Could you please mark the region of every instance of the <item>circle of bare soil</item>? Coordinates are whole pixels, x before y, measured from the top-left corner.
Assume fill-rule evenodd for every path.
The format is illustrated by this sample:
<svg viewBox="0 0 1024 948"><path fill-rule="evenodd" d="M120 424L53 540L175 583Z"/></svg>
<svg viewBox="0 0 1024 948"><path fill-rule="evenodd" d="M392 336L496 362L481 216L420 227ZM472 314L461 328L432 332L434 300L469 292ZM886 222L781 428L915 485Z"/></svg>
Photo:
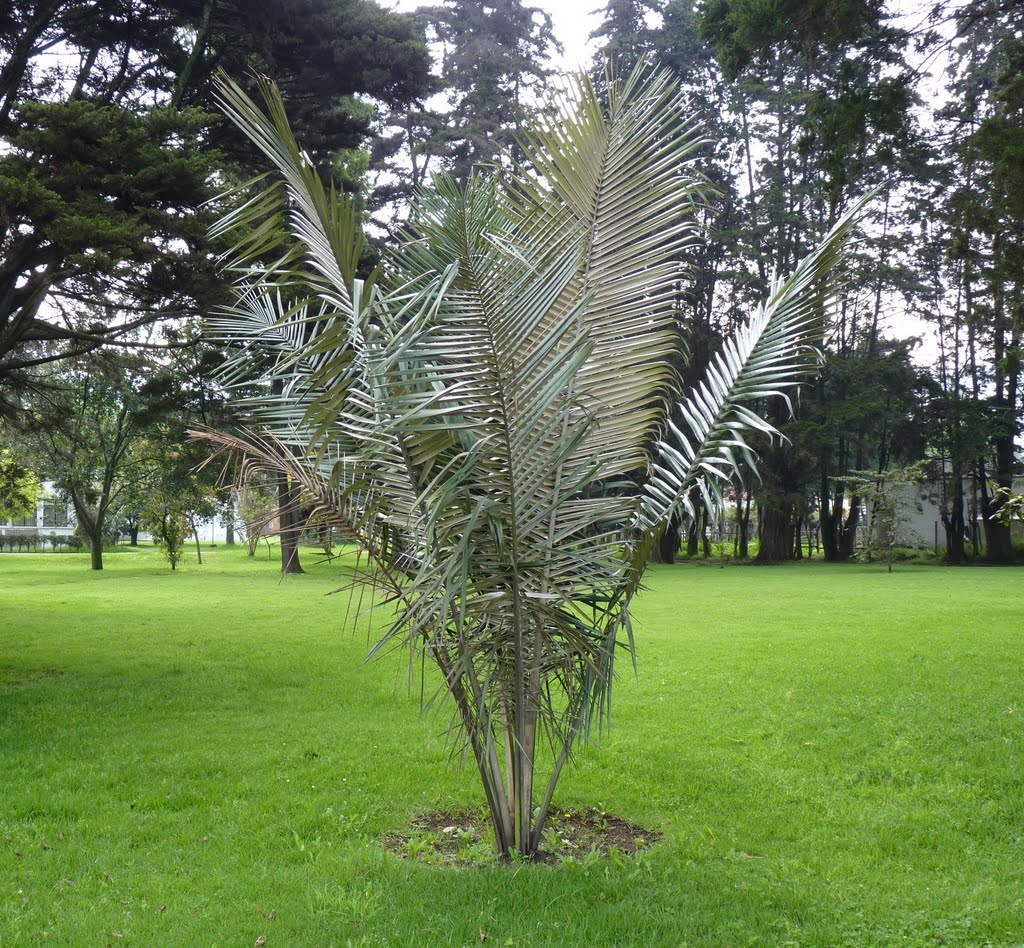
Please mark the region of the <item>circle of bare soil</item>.
<svg viewBox="0 0 1024 948"><path fill-rule="evenodd" d="M412 819L409 832L388 834L383 841L388 850L402 857L434 865L461 867L493 865L499 861L487 812L477 807L429 812ZM546 822L541 846L533 861L551 865L591 858L631 855L650 846L662 838L661 832L642 827L593 807L570 807L551 812Z"/></svg>

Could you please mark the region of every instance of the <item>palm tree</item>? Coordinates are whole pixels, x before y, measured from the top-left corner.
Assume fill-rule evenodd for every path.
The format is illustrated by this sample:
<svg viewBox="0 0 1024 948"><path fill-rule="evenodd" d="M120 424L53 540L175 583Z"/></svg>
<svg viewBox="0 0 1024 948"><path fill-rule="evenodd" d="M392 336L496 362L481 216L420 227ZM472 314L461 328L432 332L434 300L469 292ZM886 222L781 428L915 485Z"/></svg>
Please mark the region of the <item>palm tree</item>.
<svg viewBox="0 0 1024 948"><path fill-rule="evenodd" d="M752 463L745 432L777 433L753 409L769 397L782 397L817 370L817 348L834 295L828 279L857 212L849 214L725 345L700 387L681 398L672 364L678 348L676 300L685 249L696 237L690 209L703 193L693 156L701 141L668 74L641 68L599 90L583 75L571 81L523 141L524 162L501 181L476 174L463 189L441 177L416 203L408 233L372 280L359 279L360 228L345 197L324 188L289 129L280 95L265 83L266 115L227 79L221 84L222 107L268 158L281 177L224 219L220 230L239 234L232 261L239 278L238 304L213 321L213 331L236 350L229 374L270 360L277 392L250 401L254 426L238 435L199 433L255 470L288 474L320 522L330 521L357 538L362 557L355 573L394 614L372 653L400 644L440 670L439 694L453 699L456 727L480 772L499 852L535 856L559 777L575 746L608 718L617 653L634 651L629 611L654 544L672 517L689 512L695 496L714 508L741 455Z"/></svg>

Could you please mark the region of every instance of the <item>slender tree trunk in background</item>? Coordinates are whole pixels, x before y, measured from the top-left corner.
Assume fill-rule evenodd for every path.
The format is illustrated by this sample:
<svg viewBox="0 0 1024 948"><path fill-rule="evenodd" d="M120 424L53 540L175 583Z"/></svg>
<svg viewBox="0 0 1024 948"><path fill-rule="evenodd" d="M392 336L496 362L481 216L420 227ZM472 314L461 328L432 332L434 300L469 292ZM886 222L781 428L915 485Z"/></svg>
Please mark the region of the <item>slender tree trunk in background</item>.
<svg viewBox="0 0 1024 948"><path fill-rule="evenodd" d="M963 472L955 460L952 466L950 490L949 513L943 516L942 520L946 535L946 561L952 564L960 564L964 562L965 556L965 544L964 540L965 528L963 486Z"/></svg>
<svg viewBox="0 0 1024 948"><path fill-rule="evenodd" d="M746 558L749 553L749 528L750 496L749 492L737 492L736 499L736 531L734 536L733 551L734 557Z"/></svg>
<svg viewBox="0 0 1024 948"><path fill-rule="evenodd" d="M823 489L820 504L820 513L821 535L824 552L824 559L828 562L839 562L841 558L839 536L841 532L842 512L839 506L842 496L838 489L834 498L829 495L827 489Z"/></svg>
<svg viewBox="0 0 1024 948"><path fill-rule="evenodd" d="M138 541L139 529L136 523L136 525L129 526L128 530L129 534L129 545L132 547L138 547Z"/></svg>
<svg viewBox="0 0 1024 948"><path fill-rule="evenodd" d="M853 557L856 546L857 531L863 502L859 496L853 494L850 499L850 508L848 513L844 518L840 511L841 527L838 548L838 561L847 562Z"/></svg>
<svg viewBox="0 0 1024 948"><path fill-rule="evenodd" d="M197 553L197 561L199 565L202 565L202 561L200 541L198 526L194 519L190 517L189 520L195 542Z"/></svg>
<svg viewBox="0 0 1024 948"><path fill-rule="evenodd" d="M687 541L686 548L688 557L693 558L698 555L699 547L699 531L700 519L699 515L687 523Z"/></svg>
<svg viewBox="0 0 1024 948"><path fill-rule="evenodd" d="M84 495L79 493L76 488L72 488L69 492L79 527L86 538L90 548L91 570L103 570L103 528L105 523L106 497L101 498L101 503L95 507L84 502Z"/></svg>
<svg viewBox="0 0 1024 948"><path fill-rule="evenodd" d="M296 508L298 501L298 490L291 486L286 475L282 474L278 479L280 539L282 562L282 572L288 574L304 572L299 560L298 546L299 542L298 528L299 518Z"/></svg>
<svg viewBox="0 0 1024 948"><path fill-rule="evenodd" d="M751 495L748 490L743 501L740 505L738 520L739 544L739 558L749 558L750 513L751 515Z"/></svg>
<svg viewBox="0 0 1024 948"><path fill-rule="evenodd" d="M231 546L235 545L235 532L233 523L229 521L225 526L226 545Z"/></svg>
<svg viewBox="0 0 1024 948"><path fill-rule="evenodd" d="M282 565L282 573L289 574L305 573L299 561L298 545L299 541L298 528L300 520L298 512L299 491L291 485L287 476L283 473L278 475L277 483L279 530ZM279 378L272 381L272 391L279 395L283 390L283 383Z"/></svg>
<svg viewBox="0 0 1024 948"><path fill-rule="evenodd" d="M680 525L677 519L673 518L672 522L659 541L653 552L652 561L662 563L673 564L680 545Z"/></svg>
<svg viewBox="0 0 1024 948"><path fill-rule="evenodd" d="M1008 564L1014 562L1014 552L1010 524L1002 523L998 518L999 511L1005 501L1001 495L994 495L989 492L986 485L981 485L983 518L982 519L985 538L985 557L987 561L996 564ZM997 441L997 468L993 478L998 486L1012 489L1012 453L1008 458L998 459L1000 445ZM1009 476L1004 473L1008 468ZM1012 451L1012 438L1010 447Z"/></svg>
<svg viewBox="0 0 1024 948"><path fill-rule="evenodd" d="M1000 417L1000 426L992 440L994 455L993 479L998 487L1012 491L1015 456L1016 420L1018 416L1018 389L1021 366L1020 350L1024 313L1018 312L1015 319L1008 319L1006 293L1002 273L1004 266L1004 242L998 234L993 243L994 294L993 333L994 361L996 372L995 406ZM990 494L987 483L979 483L983 501L981 507L986 547L986 560L998 564L1010 564L1015 559L1010 525L998 519L999 511L1005 501L1004 495Z"/></svg>

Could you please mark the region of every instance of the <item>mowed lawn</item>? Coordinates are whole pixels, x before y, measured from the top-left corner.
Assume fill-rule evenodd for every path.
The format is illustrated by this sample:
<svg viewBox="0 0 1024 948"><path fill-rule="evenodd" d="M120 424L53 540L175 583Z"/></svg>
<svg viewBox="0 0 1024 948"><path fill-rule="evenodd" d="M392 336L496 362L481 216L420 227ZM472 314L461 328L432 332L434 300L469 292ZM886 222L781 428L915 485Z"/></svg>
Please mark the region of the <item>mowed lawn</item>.
<svg viewBox="0 0 1024 948"><path fill-rule="evenodd" d="M783 568L655 567L636 611L640 674L622 662L612 731L563 780L558 801L564 809L593 805L664 832L663 840L638 857L469 869L437 868L393 856L380 842L420 812L480 802L476 773L458 767L445 743L450 711L420 714L420 679L398 654L363 666L368 629L344 629L346 595L324 595L345 581L344 566L320 566L283 582L262 550L256 561L223 546L172 575L152 551L112 554L102 575L89 572L84 555L0 555L0 945L281 946L347 945L1024 945L1024 570L903 567L800 565Z"/></svg>

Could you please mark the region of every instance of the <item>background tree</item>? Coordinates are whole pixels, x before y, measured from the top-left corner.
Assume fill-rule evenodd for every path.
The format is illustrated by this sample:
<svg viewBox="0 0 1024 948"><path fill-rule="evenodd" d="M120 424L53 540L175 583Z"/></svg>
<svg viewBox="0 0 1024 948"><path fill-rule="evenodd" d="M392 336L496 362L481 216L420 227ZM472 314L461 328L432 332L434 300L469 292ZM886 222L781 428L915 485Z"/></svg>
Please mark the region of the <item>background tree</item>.
<svg viewBox="0 0 1024 948"><path fill-rule="evenodd" d="M188 536L191 530L190 513L181 496L165 494L161 491L156 491L149 494L140 512L139 517L141 527L152 535L155 542L163 552L172 570L176 572L176 568L182 556Z"/></svg>
<svg viewBox="0 0 1024 948"><path fill-rule="evenodd" d="M850 486L869 502L870 515L863 546L869 562L874 551L880 547L884 549L888 573L892 572L896 547L903 545L913 545L917 538L908 531L914 510L920 510L921 504L918 494L927 466L926 462L921 461L905 467L890 467L877 471L849 472Z"/></svg>
<svg viewBox="0 0 1024 948"><path fill-rule="evenodd" d="M904 55L907 36L887 21L883 2L849 0L840 11L830 4L717 0L700 8L700 23L704 39L714 44L725 78L731 82L732 113L737 116L746 200L755 224L742 265L761 286L770 272L785 271L837 218L851 199L871 187L882 187L876 226L866 232L863 251L850 259L850 286L860 289L845 298L836 324L822 340L840 357L872 360L880 355L884 303L914 283L897 249L912 245L906 233L911 224L896 196L906 180L923 173L923 154L913 117L912 76ZM816 454L783 445L764 452L765 475L759 493L760 561L792 558L800 548L793 540L816 498L827 559L844 559L851 554L862 499L845 491L841 475L847 467L864 468L872 461L869 431L849 427L844 437L819 442ZM823 377L818 386L819 411L830 393ZM820 467L817 476L806 477L809 464ZM786 429L794 446L800 428Z"/></svg>
<svg viewBox="0 0 1024 948"><path fill-rule="evenodd" d="M237 510L239 521L243 530L250 558L255 555L257 545L267 526L272 520L278 508L275 488L266 477L258 472L247 471L237 490Z"/></svg>
<svg viewBox="0 0 1024 948"><path fill-rule="evenodd" d="M542 8L525 4L522 0L494 0L486 4L468 0L444 0L439 4L418 8L416 18L440 53L439 85L447 97L447 111L439 112L427 127L432 129L429 141L417 144L412 159L421 166L433 155L439 156L441 166L463 182L475 167L495 162L503 153L514 150L515 142L550 70L546 63L558 46L553 34L550 16Z"/></svg>
<svg viewBox="0 0 1024 948"><path fill-rule="evenodd" d="M952 18L958 32L952 44L951 83L952 102L939 115L945 161L940 171L945 184L940 217L932 227L945 255L933 263L940 304L936 310L943 358L939 370L945 398L952 411L946 416L944 438L949 448L950 479L949 533L964 535L965 479L970 476L979 501L977 515L985 535L986 557L994 562L1011 562L1014 554L1008 525L997 514L1006 493L990 491L990 481L1007 490L1012 488L1021 420L1021 345L1024 332L1024 178L1024 84L1020 79L1024 53L1024 9L1018 4L961 7ZM962 557L962 540L950 546L954 560ZM984 430L984 445L976 445L975 433Z"/></svg>
<svg viewBox="0 0 1024 948"><path fill-rule="evenodd" d="M225 296L224 283L216 274L207 234L210 210L201 210L231 170L245 167L252 156L230 139L225 153L213 116L205 111L211 73L219 66L271 70L293 93L293 108L308 135L310 153L327 166L338 148L356 146L368 132L372 110L355 98L364 94L394 105L415 95L426 83L429 66L425 48L408 19L385 11L369 0L278 0L238 3L221 0L108 0L86 6L75 0L22 1L9 4L0 18L0 403L16 411L11 389L32 386L34 368L55 359L72 358L105 345L138 345L138 327L166 318L200 315Z"/></svg>
<svg viewBox="0 0 1024 948"><path fill-rule="evenodd" d="M144 449L143 401L139 393L144 379L144 365L137 357L98 355L77 360L49 377L47 386L27 410L26 422L35 454L60 493L67 497L75 511L78 529L90 544L92 569L103 569L102 552L110 520L129 491L139 492L152 470L152 458Z"/></svg>
<svg viewBox="0 0 1024 948"><path fill-rule="evenodd" d="M0 521L25 517L34 512L38 498L42 490L42 486L38 476L11 451L5 448L0 448Z"/></svg>
<svg viewBox="0 0 1024 948"><path fill-rule="evenodd" d="M596 68L602 71L606 62L614 63L617 69L626 74L630 73L644 56L650 52L654 41L653 32L647 21L649 15L659 12L663 6L663 0L610 0L598 11L603 14L601 23L591 34L591 38L598 41L599 49L595 59Z"/></svg>

